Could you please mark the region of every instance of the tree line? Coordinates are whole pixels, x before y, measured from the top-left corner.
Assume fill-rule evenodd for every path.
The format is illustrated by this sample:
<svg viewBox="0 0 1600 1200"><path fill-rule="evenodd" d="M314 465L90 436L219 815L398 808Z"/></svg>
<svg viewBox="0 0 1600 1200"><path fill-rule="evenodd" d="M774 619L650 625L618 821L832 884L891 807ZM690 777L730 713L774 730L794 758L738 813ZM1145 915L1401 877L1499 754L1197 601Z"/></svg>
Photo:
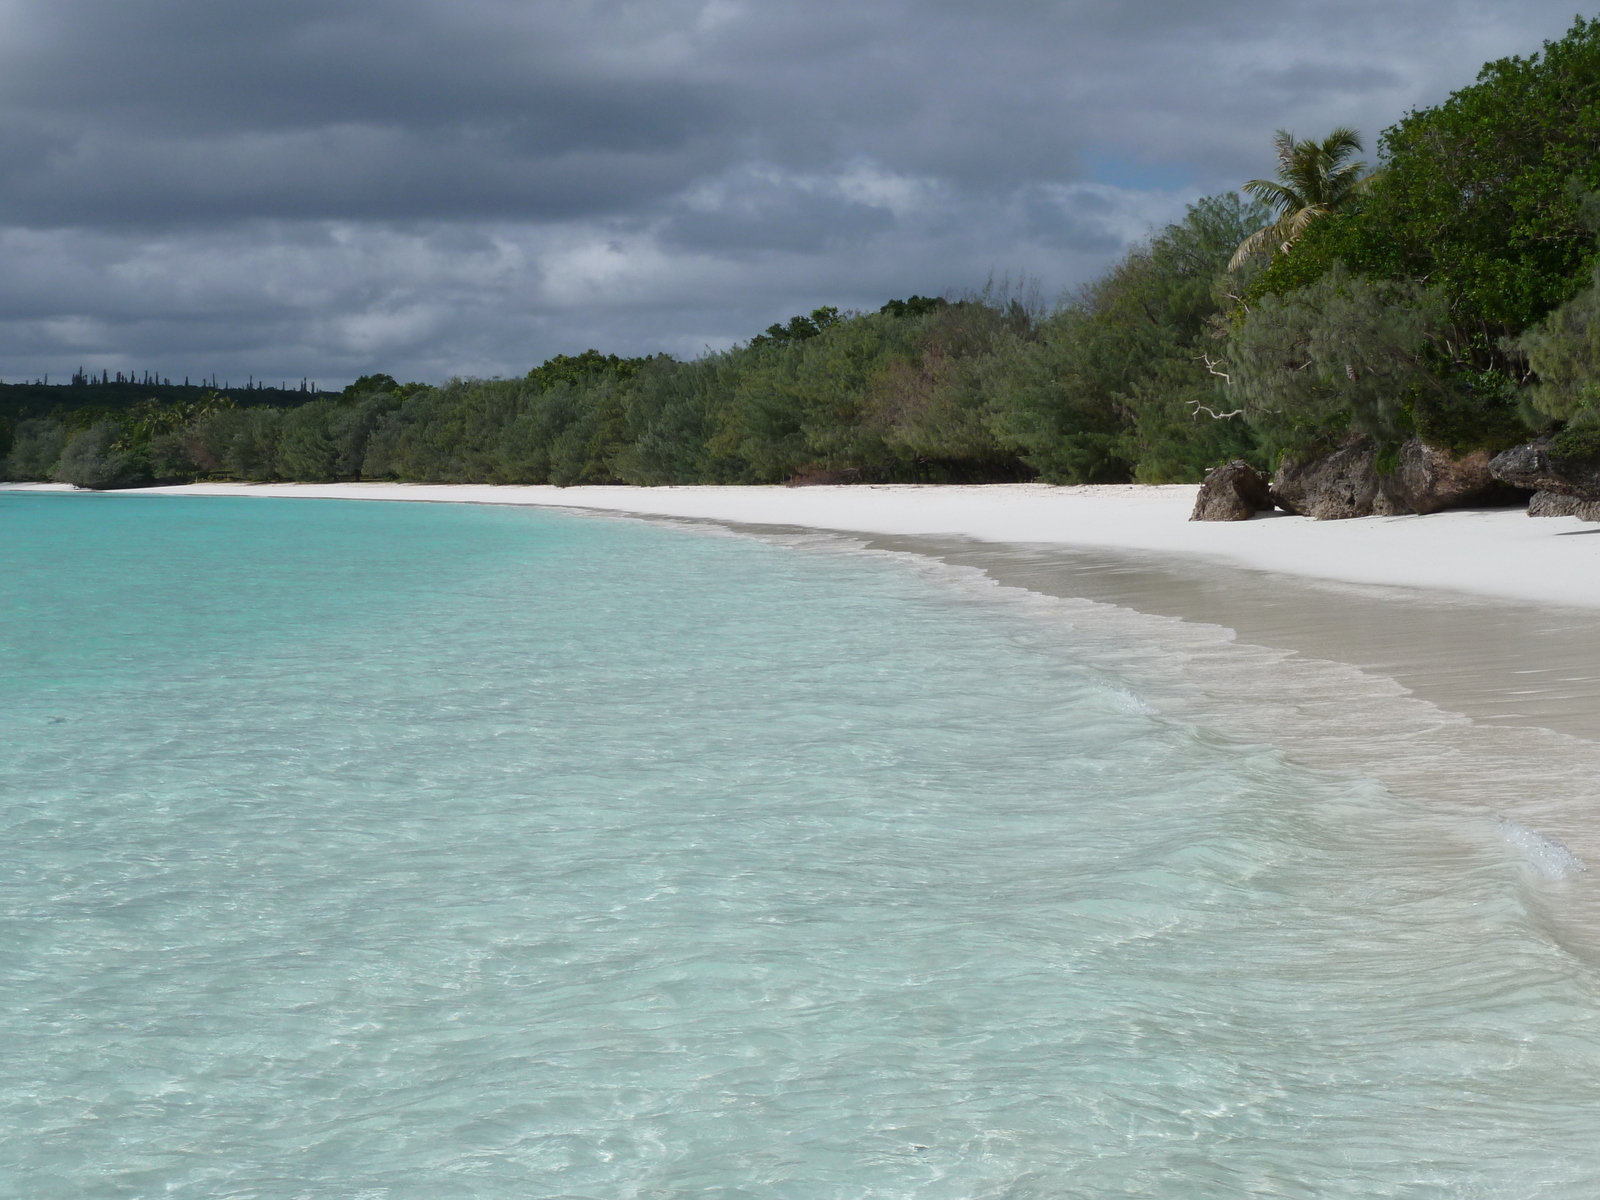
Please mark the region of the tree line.
<svg viewBox="0 0 1600 1200"><path fill-rule="evenodd" d="M455 379L436 387L375 375L300 405L242 404L215 390L195 399L153 400L125 411L27 416L0 431L0 472L10 479L57 479L97 488L196 478L587 484L842 482L1192 482L1217 463L1242 457L1267 470L1367 437L1389 452L1410 436L1456 452L1502 448L1547 432L1566 453L1600 457L1600 278L1595 277L1600 213L1600 21L1580 21L1536 55L1495 61L1443 104L1409 113L1380 137L1376 171L1356 160L1362 141L1346 128L1317 141L1278 134L1278 177L1197 202L1087 286L1048 309L1005 287L965 296L909 297L866 312L818 308L730 348L687 361L583 353L552 358L520 379Z"/></svg>

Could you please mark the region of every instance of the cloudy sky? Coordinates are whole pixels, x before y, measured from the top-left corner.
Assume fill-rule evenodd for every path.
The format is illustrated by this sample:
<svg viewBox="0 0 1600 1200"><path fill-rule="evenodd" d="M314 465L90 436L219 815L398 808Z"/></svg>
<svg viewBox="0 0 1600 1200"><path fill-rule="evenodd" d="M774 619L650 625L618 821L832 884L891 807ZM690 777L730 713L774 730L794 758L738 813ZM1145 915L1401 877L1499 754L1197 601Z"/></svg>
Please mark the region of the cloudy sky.
<svg viewBox="0 0 1600 1200"><path fill-rule="evenodd" d="M1084 281L1194 198L1270 172L1273 129L1318 136L1342 122L1374 136L1408 108L1440 101L1491 58L1531 52L1572 25L1573 0L310 0L0 0L0 380L67 375L74 367L343 383L373 369L415 379L519 373L557 351L699 354L823 303L874 309L892 295L954 293L1025 275L1051 297Z"/></svg>

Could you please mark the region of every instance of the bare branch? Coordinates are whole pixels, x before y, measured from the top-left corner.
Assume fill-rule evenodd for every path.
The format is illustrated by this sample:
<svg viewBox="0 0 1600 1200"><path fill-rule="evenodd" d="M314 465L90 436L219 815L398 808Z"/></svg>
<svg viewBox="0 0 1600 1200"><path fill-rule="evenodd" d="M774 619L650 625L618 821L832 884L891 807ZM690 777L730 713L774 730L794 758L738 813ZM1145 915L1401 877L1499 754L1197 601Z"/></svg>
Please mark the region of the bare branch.
<svg viewBox="0 0 1600 1200"><path fill-rule="evenodd" d="M1209 356L1202 352L1199 357L1206 367L1209 373L1222 378L1230 384L1232 383L1231 375L1217 369L1217 364Z"/></svg>
<svg viewBox="0 0 1600 1200"><path fill-rule="evenodd" d="M1200 412L1206 412L1212 419L1219 420L1230 419L1244 414L1245 410L1240 408L1227 413L1218 413L1209 407L1196 401L1191 415L1192 419L1197 419Z"/></svg>

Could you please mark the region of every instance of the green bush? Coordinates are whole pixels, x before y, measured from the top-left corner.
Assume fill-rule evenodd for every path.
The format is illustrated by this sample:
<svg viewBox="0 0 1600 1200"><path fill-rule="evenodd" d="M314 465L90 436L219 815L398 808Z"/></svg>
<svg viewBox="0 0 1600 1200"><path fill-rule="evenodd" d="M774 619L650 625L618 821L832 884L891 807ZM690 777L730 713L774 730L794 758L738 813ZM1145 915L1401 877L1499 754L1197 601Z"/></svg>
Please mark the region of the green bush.
<svg viewBox="0 0 1600 1200"><path fill-rule="evenodd" d="M285 410L267 407L221 409L200 417L188 431L185 442L192 459L203 473L250 481L265 481L277 478L276 469L279 430Z"/></svg>
<svg viewBox="0 0 1600 1200"><path fill-rule="evenodd" d="M11 481L46 481L51 479L68 439L68 431L61 422L51 419L34 418L18 421L12 436L12 443L8 453L0 461L0 479Z"/></svg>
<svg viewBox="0 0 1600 1200"><path fill-rule="evenodd" d="M117 446L123 431L118 422L102 421L75 435L62 452L52 477L56 481L70 483L79 487L99 490L124 486L137 481L143 473L133 454Z"/></svg>
<svg viewBox="0 0 1600 1200"><path fill-rule="evenodd" d="M1600 460L1600 424L1578 424L1568 426L1560 431L1551 439L1549 450L1553 456L1562 459L1588 461Z"/></svg>

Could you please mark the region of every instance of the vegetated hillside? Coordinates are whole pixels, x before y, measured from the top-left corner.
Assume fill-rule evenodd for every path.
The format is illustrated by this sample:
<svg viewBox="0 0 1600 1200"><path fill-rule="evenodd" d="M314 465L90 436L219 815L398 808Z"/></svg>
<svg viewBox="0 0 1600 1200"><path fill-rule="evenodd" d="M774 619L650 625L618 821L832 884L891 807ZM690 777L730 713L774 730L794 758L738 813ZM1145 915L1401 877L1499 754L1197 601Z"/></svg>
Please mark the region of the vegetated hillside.
<svg viewBox="0 0 1600 1200"><path fill-rule="evenodd" d="M730 349L689 362L600 355L559 356L514 380L454 380L436 388L367 376L340 394L287 409L226 403L148 404L90 421L39 418L18 422L4 469L9 478L61 478L96 487L200 477L319 480L373 478L511 483L866 481L1116 480L1127 477L1147 447L1159 448L1169 477L1193 477L1210 457L1249 448L1247 430L1192 420L1184 406L1188 392L1211 399L1215 383L1191 349L1219 308L1213 279L1252 218L1251 210L1232 197L1204 203L1083 295L1049 313L994 294L953 301L914 296L866 314L820 308Z"/></svg>
<svg viewBox="0 0 1600 1200"><path fill-rule="evenodd" d="M328 480L362 478L504 483L760 483L820 481L1197 481L1208 467L1240 456L1268 469L1365 438L1381 467L1409 437L1455 453L1508 446L1549 429L1570 452L1600 454L1600 288L1593 274L1600 217L1600 22L1582 21L1536 56L1496 61L1442 105L1408 114L1382 135L1376 173L1364 174L1355 132L1339 129L1319 143L1279 134L1280 178L1200 201L1077 294L1048 310L1000 290L961 298L892 300L873 313L820 308L732 348L687 362L586 353L553 358L518 380L455 379L436 387L369 375L336 396L143 392L136 403L89 402L74 410L6 409L0 474L13 479L62 479L98 488L188 478Z"/></svg>
<svg viewBox="0 0 1600 1200"><path fill-rule="evenodd" d="M1234 392L1271 465L1282 452L1303 459L1355 432L1389 445L1411 434L1456 452L1504 448L1555 422L1595 423L1592 391L1600 375L1592 288L1600 204L1600 22L1579 20L1564 38L1529 58L1508 58L1485 65L1476 82L1437 107L1412 112L1382 135L1379 171L1355 205L1312 222L1298 242L1256 272L1231 323L1228 350Z"/></svg>
<svg viewBox="0 0 1600 1200"><path fill-rule="evenodd" d="M86 380L78 383L58 384L35 383L0 384L0 419L13 423L19 420L91 409L103 410L109 413L123 412L146 400L168 403L195 402L213 390L210 386L128 381L102 382ZM248 389L225 389L241 406L262 405L294 407L318 398L339 394L335 392L313 392L308 389L252 387Z"/></svg>
<svg viewBox="0 0 1600 1200"><path fill-rule="evenodd" d="M862 314L821 307L727 350L682 363L666 357L624 359L592 351L553 358L518 380L453 380L437 388L369 375L341 393L287 409L190 400L77 417L39 417L17 422L3 471L11 479L62 479L97 487L202 477L316 480L371 478L510 483L760 483L796 480L971 482L1038 478L1063 482L1196 478L1210 460L1250 450L1248 428L1194 417L1193 403L1214 401L1218 383L1195 349L1229 301L1216 287L1218 273L1260 212L1230 195L1203 202L1083 293L1050 312L994 292L954 301L916 296Z"/></svg>

